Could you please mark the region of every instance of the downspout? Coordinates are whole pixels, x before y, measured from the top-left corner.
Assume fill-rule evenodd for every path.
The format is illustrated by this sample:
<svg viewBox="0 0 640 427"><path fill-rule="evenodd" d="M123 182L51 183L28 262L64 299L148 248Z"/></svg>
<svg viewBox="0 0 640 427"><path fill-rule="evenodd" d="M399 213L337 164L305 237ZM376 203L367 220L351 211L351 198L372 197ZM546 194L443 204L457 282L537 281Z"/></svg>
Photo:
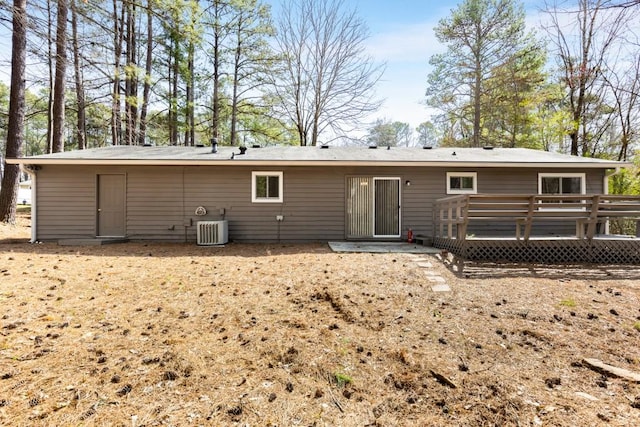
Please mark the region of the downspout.
<svg viewBox="0 0 640 427"><path fill-rule="evenodd" d="M603 194L608 196L609 192L609 178L620 173L622 168L618 166L619 167L617 167L611 171L606 171L603 178ZM608 219L605 223L605 234L609 236L609 228L610 224Z"/></svg>
<svg viewBox="0 0 640 427"><path fill-rule="evenodd" d="M608 188L609 182L609 177L616 175L620 173L622 168L618 166L614 169L612 171L606 172L605 173L603 180L603 194L608 196L609 192L609 186Z"/></svg>
<svg viewBox="0 0 640 427"><path fill-rule="evenodd" d="M31 186L31 236L30 243L35 243L37 240L37 189L36 171L40 168L37 166L26 166L23 168L29 175L32 183Z"/></svg>
<svg viewBox="0 0 640 427"><path fill-rule="evenodd" d="M185 192L185 177L186 169L183 165L182 170L182 196L181 201L182 205L181 207L183 220L184 236L184 243L188 243L188 236L189 226L187 226L186 218L185 213L185 204L186 206L185 197L186 197Z"/></svg>

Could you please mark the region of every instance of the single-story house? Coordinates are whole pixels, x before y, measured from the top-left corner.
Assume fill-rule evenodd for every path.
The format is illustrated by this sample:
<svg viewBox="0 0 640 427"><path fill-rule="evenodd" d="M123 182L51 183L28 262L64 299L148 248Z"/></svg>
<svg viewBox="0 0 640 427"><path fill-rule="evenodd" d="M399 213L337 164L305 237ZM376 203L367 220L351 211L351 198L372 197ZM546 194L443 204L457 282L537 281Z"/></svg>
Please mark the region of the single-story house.
<svg viewBox="0 0 640 427"><path fill-rule="evenodd" d="M242 152L238 147L219 147L215 153L210 147L156 146L113 146L100 148L43 155L7 160L19 164L31 174L33 190L32 237L33 241L52 241L65 239L120 238L156 241L196 242L199 222L226 220L229 240L250 242L273 241L388 240L406 239L409 228L415 234L434 235L434 202L448 195L484 193L531 194L607 194L607 179L627 163L579 157L522 148L499 148L299 147L287 146L251 147Z"/></svg>

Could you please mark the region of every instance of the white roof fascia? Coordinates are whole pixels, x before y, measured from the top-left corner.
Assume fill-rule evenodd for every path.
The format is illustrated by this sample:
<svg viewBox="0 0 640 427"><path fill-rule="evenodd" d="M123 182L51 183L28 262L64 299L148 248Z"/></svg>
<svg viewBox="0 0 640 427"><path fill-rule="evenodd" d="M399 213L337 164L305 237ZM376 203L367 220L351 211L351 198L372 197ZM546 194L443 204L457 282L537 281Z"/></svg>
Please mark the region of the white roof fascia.
<svg viewBox="0 0 640 427"><path fill-rule="evenodd" d="M494 168L498 167L527 168L593 168L604 169L629 167L632 163L626 162L511 162L507 161L501 162L447 161L385 161L313 160L233 160L229 159L221 160L181 160L159 159L54 159L15 158L6 160L8 164L35 165L79 165L130 166L274 166L361 166L406 167L435 167Z"/></svg>

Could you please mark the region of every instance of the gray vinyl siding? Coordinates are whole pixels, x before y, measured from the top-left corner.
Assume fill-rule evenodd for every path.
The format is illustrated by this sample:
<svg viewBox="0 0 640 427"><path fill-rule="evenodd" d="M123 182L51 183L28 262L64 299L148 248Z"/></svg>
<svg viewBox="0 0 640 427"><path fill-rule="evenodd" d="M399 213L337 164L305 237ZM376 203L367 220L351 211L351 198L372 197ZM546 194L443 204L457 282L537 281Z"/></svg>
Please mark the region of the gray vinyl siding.
<svg viewBox="0 0 640 427"><path fill-rule="evenodd" d="M446 196L446 173L454 171L477 172L478 193L501 193L534 194L538 192L538 172L563 172L556 169L511 168L361 167L284 167L212 166L139 166L101 167L44 165L37 173L36 190L37 220L36 239L53 240L67 238L93 238L96 232L96 176L101 173L126 173L126 237L135 240L196 242L196 221L227 219L229 223L229 239L236 241L322 241L345 239L346 205L345 185L347 176L397 177L401 179L401 229L404 237L410 227L415 234L433 235L434 201ZM283 203L251 203L251 171L283 171ZM573 170L569 172L586 172L587 193L602 193L604 170ZM514 224L487 224L477 231L513 234ZM204 206L208 214L196 217L195 209ZM276 222L276 215L284 215L284 221Z"/></svg>
<svg viewBox="0 0 640 427"><path fill-rule="evenodd" d="M229 221L229 237L235 240L250 241L306 241L340 239L344 239L344 176L338 170L309 168L216 168L194 168L187 174L186 187L185 216L195 224L198 220L222 220L221 209L224 209L224 218ZM283 203L251 203L251 174L253 170L283 172ZM207 215L200 217L193 215L198 206L206 207ZM189 227L188 240L195 240L196 227ZM280 222L275 220L277 215L282 215L285 219Z"/></svg>
<svg viewBox="0 0 640 427"><path fill-rule="evenodd" d="M37 210L36 235L37 240L50 240L62 238L71 238L94 237L96 224L95 198L96 190L95 174L83 172L76 168L44 166L38 173L36 183L36 196L35 205Z"/></svg>
<svg viewBox="0 0 640 427"><path fill-rule="evenodd" d="M127 237L134 240L138 239L184 241L183 212L183 180L181 167L149 168L142 168L128 169L127 176Z"/></svg>

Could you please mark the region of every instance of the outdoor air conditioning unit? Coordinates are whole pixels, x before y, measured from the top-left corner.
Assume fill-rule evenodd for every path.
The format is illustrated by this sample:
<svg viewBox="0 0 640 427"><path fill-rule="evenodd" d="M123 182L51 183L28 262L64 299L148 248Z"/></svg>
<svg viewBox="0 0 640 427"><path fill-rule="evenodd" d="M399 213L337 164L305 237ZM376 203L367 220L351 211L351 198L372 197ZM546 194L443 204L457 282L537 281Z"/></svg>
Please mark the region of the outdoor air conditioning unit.
<svg viewBox="0 0 640 427"><path fill-rule="evenodd" d="M197 221L197 245L221 245L228 242L228 220L222 220L220 221Z"/></svg>

